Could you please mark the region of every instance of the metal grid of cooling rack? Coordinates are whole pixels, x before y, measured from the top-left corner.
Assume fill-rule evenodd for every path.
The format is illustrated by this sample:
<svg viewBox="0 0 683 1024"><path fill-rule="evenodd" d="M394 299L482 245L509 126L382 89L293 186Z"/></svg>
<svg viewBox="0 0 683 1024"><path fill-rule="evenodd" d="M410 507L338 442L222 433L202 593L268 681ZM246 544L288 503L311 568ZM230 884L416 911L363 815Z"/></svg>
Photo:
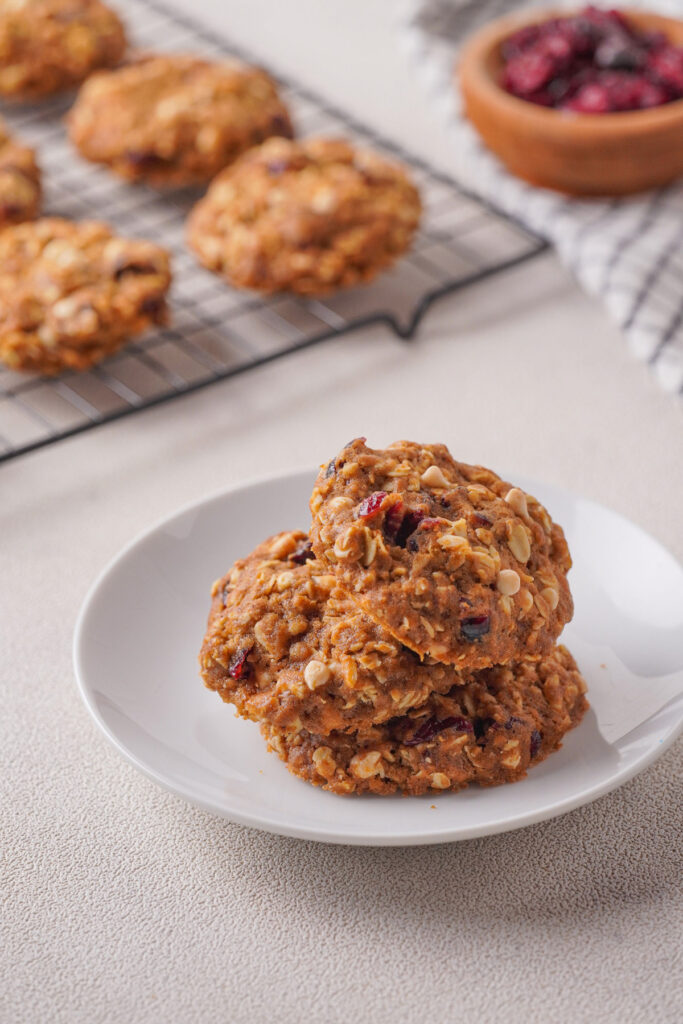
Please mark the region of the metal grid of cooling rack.
<svg viewBox="0 0 683 1024"><path fill-rule="evenodd" d="M282 294L264 299L230 288L225 282L199 267L183 244L184 219L199 193L188 190L161 193L120 182L103 169L86 163L73 152L65 136L62 118L72 99L59 98L34 107L10 108L2 112L12 131L37 149L44 174L46 215L107 220L123 235L148 238L171 250L175 279L171 296L172 326L149 333L86 373L66 372L54 380L0 368L0 462L237 374L359 327L383 322L401 339L411 339L424 312L435 299L538 254L546 245L522 227L501 217L462 191L456 184L301 86L279 79L282 93L291 110L298 135L341 135L383 151L409 165L422 194L425 212L413 249L397 266L369 285L320 299L300 299ZM252 62L254 58L156 0L118 0L116 6L125 19L133 46L158 50L197 52L213 58L232 54Z"/></svg>

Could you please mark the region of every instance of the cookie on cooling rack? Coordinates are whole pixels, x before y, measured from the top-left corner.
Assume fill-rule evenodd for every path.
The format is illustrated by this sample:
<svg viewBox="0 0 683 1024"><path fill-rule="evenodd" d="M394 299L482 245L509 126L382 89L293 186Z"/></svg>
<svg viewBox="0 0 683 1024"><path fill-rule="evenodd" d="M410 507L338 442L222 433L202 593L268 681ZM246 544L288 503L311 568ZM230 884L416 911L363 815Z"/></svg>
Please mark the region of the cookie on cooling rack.
<svg viewBox="0 0 683 1024"><path fill-rule="evenodd" d="M292 128L288 112L279 95L274 81L263 71L236 61L210 61L187 55L163 55L145 54L120 69L94 74L82 88L69 117L69 136L84 158L104 164L129 181L143 181L156 186L182 186L205 182L250 147L273 135L292 136Z"/></svg>
<svg viewBox="0 0 683 1024"><path fill-rule="evenodd" d="M85 370L119 348L129 337L166 320L166 295L171 279L167 252L153 243L117 238L106 224L91 221L77 223L55 218L46 218L12 227L0 232L0 359L13 369L55 374L66 369Z"/></svg>
<svg viewBox="0 0 683 1024"><path fill-rule="evenodd" d="M228 279L234 285L267 293L281 291L313 295L364 283L395 262L409 247L421 216L420 195L404 170L371 151L356 148L343 140L313 139L300 142L274 138L251 150L218 177L190 215L187 240L203 265Z"/></svg>
<svg viewBox="0 0 683 1024"><path fill-rule="evenodd" d="M29 100L42 97L72 87L85 79L90 72L97 68L114 66L121 59L126 46L125 32L119 17L99 0L7 0L0 7L0 96L13 99Z"/></svg>
<svg viewBox="0 0 683 1024"><path fill-rule="evenodd" d="M403 716L355 734L318 735L300 727L281 728L266 720L260 727L270 749L278 753L292 773L319 787L341 794L370 792L385 795L399 791L413 795L446 790L459 790L474 782L487 787L520 780L534 766L560 747L566 733L579 724L588 707L586 685L570 653L560 645L541 660L479 671L447 694L433 694L425 704Z"/></svg>
<svg viewBox="0 0 683 1024"><path fill-rule="evenodd" d="M307 534L293 530L269 538L213 585L212 605L199 663L206 686L234 705L242 716L256 720L267 718L275 727L286 728L303 727L318 734L354 730L387 720L425 702L433 691L444 692L464 681L454 669L430 660L423 662L362 613L337 584L327 569L315 560Z"/></svg>
<svg viewBox="0 0 683 1024"><path fill-rule="evenodd" d="M530 658L548 651L572 615L573 606L566 575L572 564L563 532L536 499L484 468L455 461L445 446L400 441L384 450L369 449L363 437L350 443L319 473L311 498L313 551L364 611L406 646L464 670Z"/></svg>
<svg viewBox="0 0 683 1024"><path fill-rule="evenodd" d="M9 225L33 219L38 215L41 199L41 175L32 149L15 141L7 133L4 123L0 118L0 230Z"/></svg>

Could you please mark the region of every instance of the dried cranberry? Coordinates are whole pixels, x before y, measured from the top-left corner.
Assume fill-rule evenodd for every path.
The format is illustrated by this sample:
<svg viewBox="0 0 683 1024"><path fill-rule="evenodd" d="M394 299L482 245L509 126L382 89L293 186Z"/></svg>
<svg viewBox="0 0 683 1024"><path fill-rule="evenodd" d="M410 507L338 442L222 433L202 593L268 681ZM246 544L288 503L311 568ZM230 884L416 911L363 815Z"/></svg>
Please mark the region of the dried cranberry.
<svg viewBox="0 0 683 1024"><path fill-rule="evenodd" d="M537 23L524 27L511 35L502 44L501 52L504 60L507 61L528 49L537 42L540 37L541 29Z"/></svg>
<svg viewBox="0 0 683 1024"><path fill-rule="evenodd" d="M460 732L474 733L473 725L469 720L459 716L453 716L438 720L434 715L419 726L410 738L405 738L403 742L405 746L413 746L429 742L442 732L451 729Z"/></svg>
<svg viewBox="0 0 683 1024"><path fill-rule="evenodd" d="M572 99L566 104L567 108L581 113L608 113L611 109L609 95L604 85L597 83L588 83L580 89Z"/></svg>
<svg viewBox="0 0 683 1024"><path fill-rule="evenodd" d="M399 532L403 519L404 514L402 501L399 500L387 510L385 517L383 530L386 537L390 542L395 542L395 539Z"/></svg>
<svg viewBox="0 0 683 1024"><path fill-rule="evenodd" d="M128 151L125 155L126 160L131 164L140 168L168 167L173 161L163 157L152 151Z"/></svg>
<svg viewBox="0 0 683 1024"><path fill-rule="evenodd" d="M3 203L0 203L0 219L7 220L12 220L17 217L24 215L25 211L20 205L7 202Z"/></svg>
<svg viewBox="0 0 683 1024"><path fill-rule="evenodd" d="M163 315L165 311L165 304L163 298L158 296L151 296L142 300L140 304L140 311L148 316L155 321L163 320Z"/></svg>
<svg viewBox="0 0 683 1024"><path fill-rule="evenodd" d="M470 519L473 525L480 527L491 527L494 523L488 516L476 510L470 514Z"/></svg>
<svg viewBox="0 0 683 1024"><path fill-rule="evenodd" d="M469 641L475 641L488 633L490 629L490 617L486 614L482 615L470 616L462 619L460 623L460 627L463 638Z"/></svg>
<svg viewBox="0 0 683 1024"><path fill-rule="evenodd" d="M302 565L307 561L314 558L315 556L313 552L311 543L308 539L300 542L296 549L289 556L289 560L297 564Z"/></svg>
<svg viewBox="0 0 683 1024"><path fill-rule="evenodd" d="M474 735L478 740L483 738L490 729L497 727L494 719L490 717L478 717L473 720Z"/></svg>
<svg viewBox="0 0 683 1024"><path fill-rule="evenodd" d="M153 274L158 272L157 268L150 263L120 260L114 265L114 277L117 281L127 275L137 276L138 275Z"/></svg>
<svg viewBox="0 0 683 1024"><path fill-rule="evenodd" d="M360 505L357 512L357 518L369 518L375 515L381 508L382 504L388 493L384 491L376 491L369 495Z"/></svg>
<svg viewBox="0 0 683 1024"><path fill-rule="evenodd" d="M269 174L274 176L282 174L289 169L290 165L288 161L283 159L269 161L266 166L266 169Z"/></svg>
<svg viewBox="0 0 683 1024"><path fill-rule="evenodd" d="M606 69L615 69L635 71L642 67L644 62L644 53L632 41L622 36L614 35L605 38L596 49L594 59L597 66Z"/></svg>
<svg viewBox="0 0 683 1024"><path fill-rule="evenodd" d="M540 748L542 740L541 734L538 730L534 729L531 734L530 739L530 755L533 759L537 754Z"/></svg>
<svg viewBox="0 0 683 1024"><path fill-rule="evenodd" d="M388 509L385 517L383 529L385 536L389 542L401 547L406 547L407 540L415 531L419 525L427 516L419 510L405 510L403 502L399 500Z"/></svg>
<svg viewBox="0 0 683 1024"><path fill-rule="evenodd" d="M667 101L667 94L660 86L642 77L631 75L625 72L603 72L595 81L582 86L566 105L568 109L586 113L616 112L629 110L644 109L662 104Z"/></svg>
<svg viewBox="0 0 683 1024"><path fill-rule="evenodd" d="M281 137L292 138L292 127L287 118L280 114L276 114L271 121L271 134Z"/></svg>
<svg viewBox="0 0 683 1024"><path fill-rule="evenodd" d="M242 648L236 652L229 663L228 672L231 678L238 680L242 678L247 678L250 672L250 667L247 661L248 656L250 652L250 648Z"/></svg>
<svg viewBox="0 0 683 1024"><path fill-rule="evenodd" d="M423 513L417 510L411 510L405 514L395 539L394 543L401 547L405 547L408 539L415 531L424 517Z"/></svg>
<svg viewBox="0 0 683 1024"><path fill-rule="evenodd" d="M419 543L417 534L421 531L437 529L441 527L443 521L437 518L425 516L419 520L416 528L409 533L405 547L414 554L419 550ZM422 513L415 512L411 514L416 517Z"/></svg>
<svg viewBox="0 0 683 1024"><path fill-rule="evenodd" d="M518 96L523 97L538 92L552 79L555 68L552 60L543 54L531 53L524 53L512 59L506 66L504 74L504 83L507 90Z"/></svg>
<svg viewBox="0 0 683 1024"><path fill-rule="evenodd" d="M515 724L520 725L524 724L523 720L516 716L512 715L507 720L505 723L505 727L507 730L511 730Z"/></svg>
<svg viewBox="0 0 683 1024"><path fill-rule="evenodd" d="M660 49L670 45L667 37L664 33L657 31L649 31L641 34L640 39L641 44L647 49L650 50Z"/></svg>
<svg viewBox="0 0 683 1024"><path fill-rule="evenodd" d="M654 80L672 91L674 98L683 97L683 48L667 46L648 55L647 67Z"/></svg>

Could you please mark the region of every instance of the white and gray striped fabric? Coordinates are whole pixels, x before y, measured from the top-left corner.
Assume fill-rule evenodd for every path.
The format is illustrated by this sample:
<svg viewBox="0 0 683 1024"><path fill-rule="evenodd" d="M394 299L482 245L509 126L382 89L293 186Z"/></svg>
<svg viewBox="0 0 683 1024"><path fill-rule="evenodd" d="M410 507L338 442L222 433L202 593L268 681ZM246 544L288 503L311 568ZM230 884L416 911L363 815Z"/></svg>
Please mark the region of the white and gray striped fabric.
<svg viewBox="0 0 683 1024"><path fill-rule="evenodd" d="M663 389L683 395L683 181L661 190L619 200L574 200L525 184L506 172L494 156L481 145L475 133L462 117L451 71L459 42L481 24L521 5L513 0L409 0L404 4L401 25L402 39L429 90L449 124L454 139L453 174L466 187L549 240L584 288L602 300L611 316L622 329L634 356L649 364ZM638 5L683 17L683 0L661 0Z"/></svg>

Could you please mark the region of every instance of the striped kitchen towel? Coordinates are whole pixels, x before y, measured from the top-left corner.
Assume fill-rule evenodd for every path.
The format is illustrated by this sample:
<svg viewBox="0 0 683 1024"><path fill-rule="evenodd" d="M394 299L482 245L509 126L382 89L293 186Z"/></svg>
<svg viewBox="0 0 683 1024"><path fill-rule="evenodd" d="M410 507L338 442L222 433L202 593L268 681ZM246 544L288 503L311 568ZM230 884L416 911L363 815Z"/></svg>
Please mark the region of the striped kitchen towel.
<svg viewBox="0 0 683 1024"><path fill-rule="evenodd" d="M480 144L477 136L461 115L458 97L453 85L453 64L459 42L482 24L521 5L513 0L409 0L402 6L401 35L425 83L450 126L453 139L453 172L463 185L549 240L586 290L602 299L609 313L622 330L635 356L649 364L663 389L683 395L683 182L631 198L612 200L581 200L566 198L544 189L529 186L507 173L494 156ZM683 0L661 0L639 5L681 17ZM523 6L545 6L540 0Z"/></svg>

